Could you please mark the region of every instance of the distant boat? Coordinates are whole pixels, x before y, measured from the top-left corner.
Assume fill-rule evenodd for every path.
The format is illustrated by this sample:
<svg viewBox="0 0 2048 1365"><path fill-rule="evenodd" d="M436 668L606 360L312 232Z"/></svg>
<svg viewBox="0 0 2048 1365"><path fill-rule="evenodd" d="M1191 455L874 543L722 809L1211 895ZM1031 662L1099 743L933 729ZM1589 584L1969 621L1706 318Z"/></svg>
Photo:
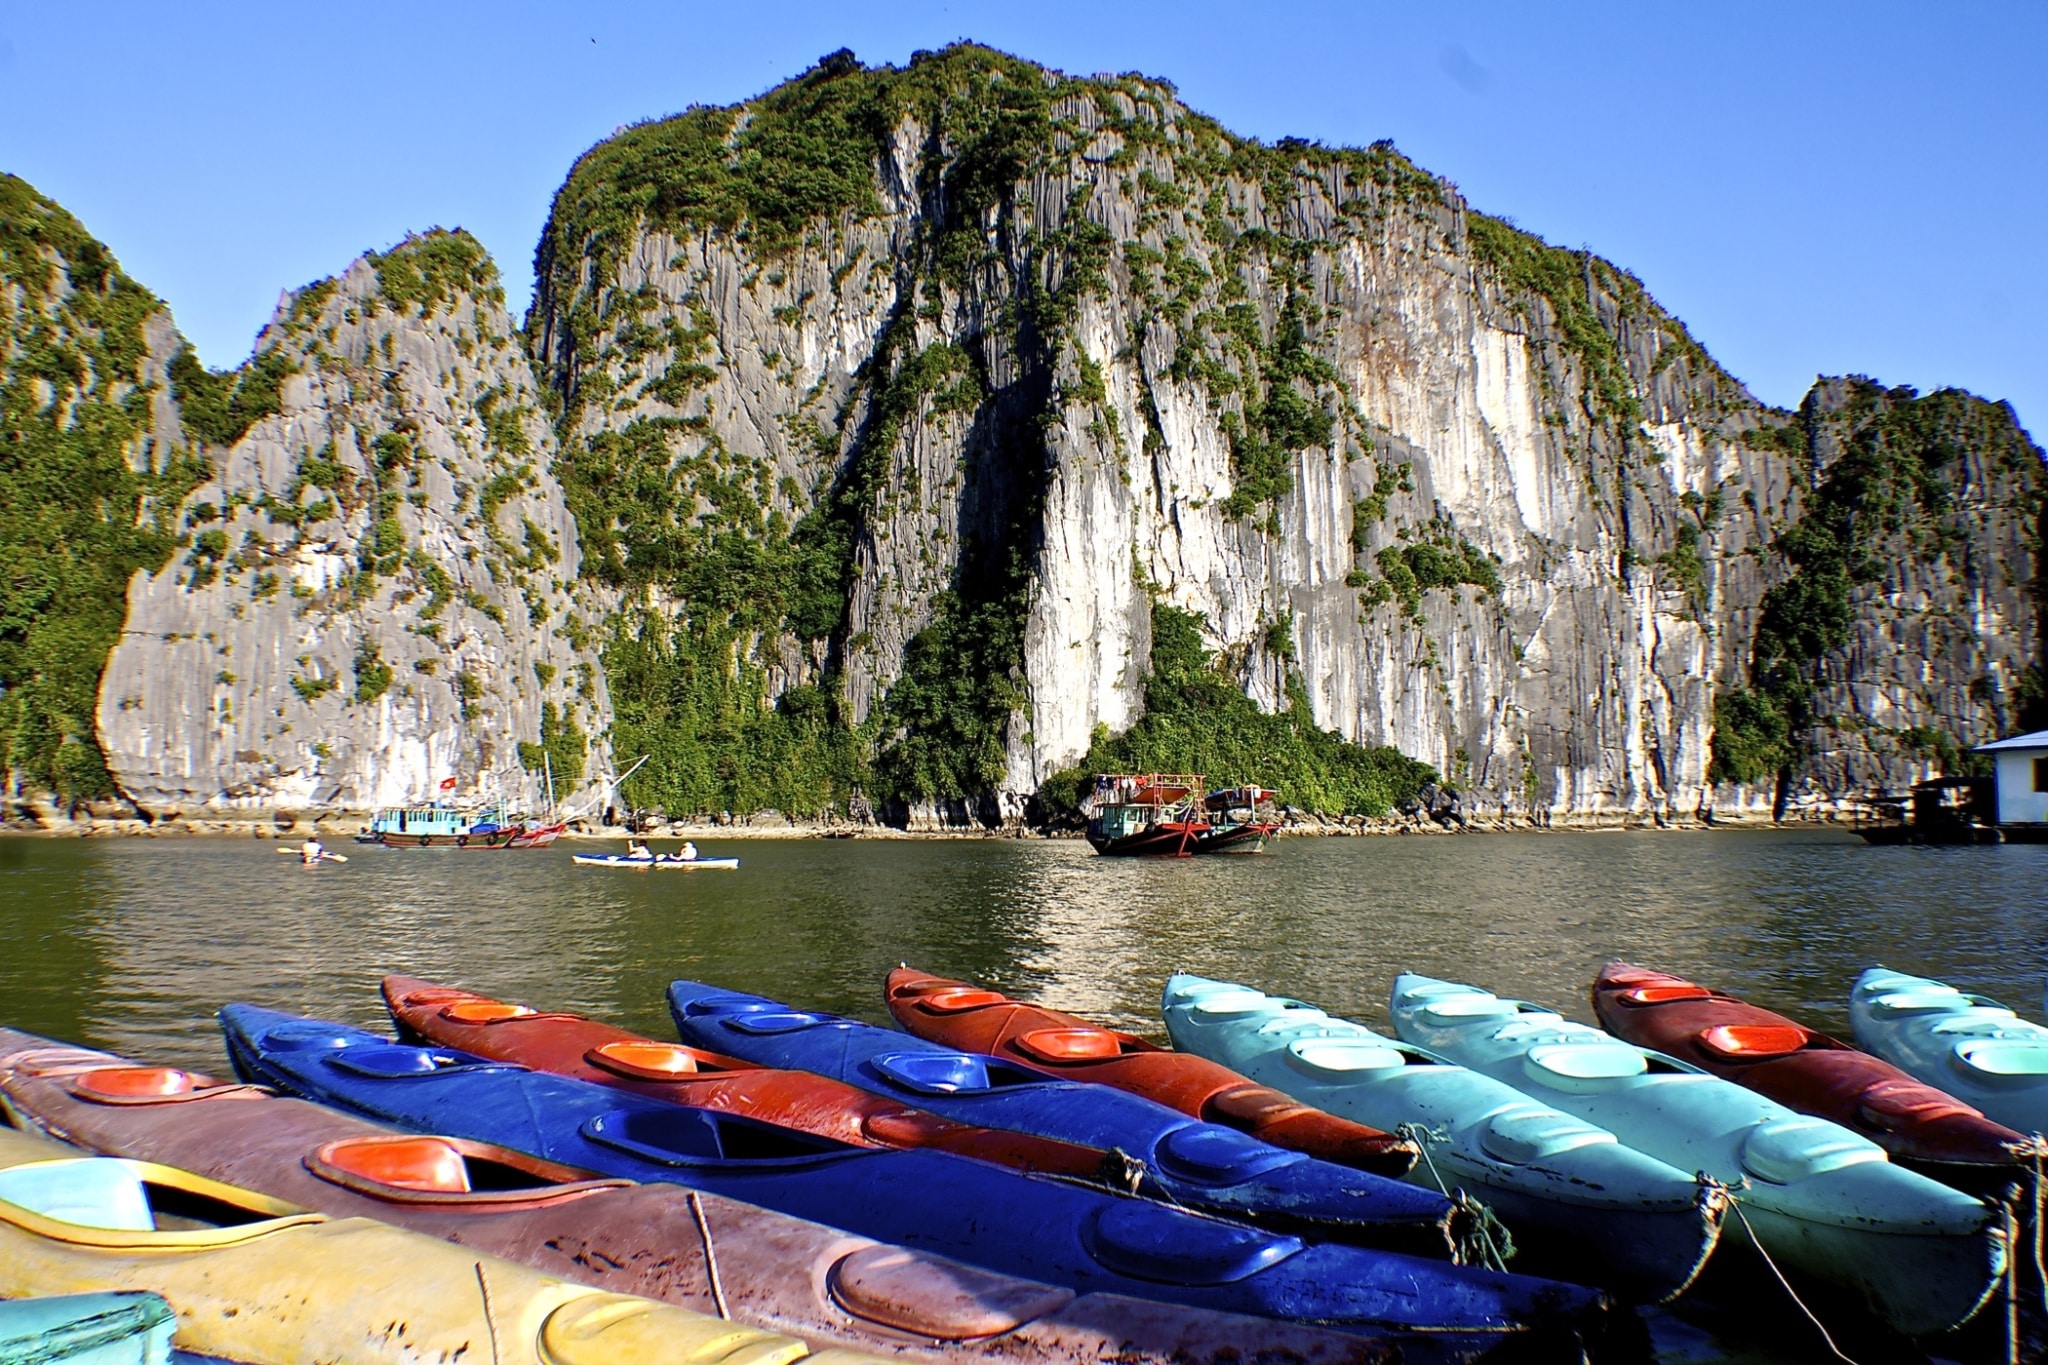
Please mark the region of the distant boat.
<svg viewBox="0 0 2048 1365"><path fill-rule="evenodd" d="M1908 795L1879 794L1865 799L1864 805L1876 811L1876 819L1856 823L1855 832L1870 844L1972 845L2001 843L2003 836L1996 818L1996 804L1990 778L1952 776L1916 783Z"/></svg>
<svg viewBox="0 0 2048 1365"><path fill-rule="evenodd" d="M1213 829L1202 805L1205 779L1199 775L1155 774L1100 774L1085 808L1091 813L1085 837L1101 855L1184 857L1194 854L1198 839Z"/></svg>
<svg viewBox="0 0 2048 1365"><path fill-rule="evenodd" d="M355 838L360 843L409 848L441 846L478 849L510 849L546 847L565 831L567 822L539 821L510 815L501 804L466 810L438 802L425 805L383 808L376 812L369 826Z"/></svg>
<svg viewBox="0 0 2048 1365"><path fill-rule="evenodd" d="M1209 792L1203 804L1210 820L1210 829L1196 839L1193 851L1198 854L1216 853L1249 854L1263 851L1265 840L1279 828L1278 814L1273 805L1274 791L1253 784Z"/></svg>
<svg viewBox="0 0 2048 1365"><path fill-rule="evenodd" d="M576 865L618 867L642 870L733 870L738 868L740 860L736 857L689 858L673 855L638 857L622 854L574 854L573 861Z"/></svg>

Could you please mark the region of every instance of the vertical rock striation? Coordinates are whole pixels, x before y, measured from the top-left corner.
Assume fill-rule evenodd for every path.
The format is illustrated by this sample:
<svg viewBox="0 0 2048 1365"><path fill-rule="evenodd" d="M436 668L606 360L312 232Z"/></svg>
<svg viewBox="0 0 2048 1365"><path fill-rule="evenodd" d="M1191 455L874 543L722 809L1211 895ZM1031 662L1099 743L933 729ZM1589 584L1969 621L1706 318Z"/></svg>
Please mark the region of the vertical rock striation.
<svg viewBox="0 0 2048 1365"><path fill-rule="evenodd" d="M553 438L487 255L468 235L434 231L284 299L250 363L279 375L276 407L228 444L208 448L208 477L182 505L183 551L162 570L134 578L125 626L99 689L99 734L122 790L147 811L366 807L436 798L501 799L534 810L548 799L540 773L551 766L563 797L583 784L587 742L609 724L603 677L583 652L598 604L580 578L577 533L552 477Z"/></svg>

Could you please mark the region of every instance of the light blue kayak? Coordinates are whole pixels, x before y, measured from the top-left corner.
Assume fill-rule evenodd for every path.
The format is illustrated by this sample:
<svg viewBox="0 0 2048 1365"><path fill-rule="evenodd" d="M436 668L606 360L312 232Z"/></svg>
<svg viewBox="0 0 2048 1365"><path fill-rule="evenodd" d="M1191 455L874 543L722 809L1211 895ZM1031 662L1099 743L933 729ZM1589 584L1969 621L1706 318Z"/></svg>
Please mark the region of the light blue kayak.
<svg viewBox="0 0 2048 1365"><path fill-rule="evenodd" d="M1704 1172L1736 1190L1738 1236L1746 1227L1776 1265L1848 1290L1877 1318L1908 1336L1939 1333L1966 1322L1991 1297L2004 1271L2008 1249L2002 1211L1889 1162L1881 1147L1837 1124L1797 1113L1759 1094L1528 1003L1500 999L1475 987L1404 973L1394 984L1390 1009L1399 1036L1615 1134L1622 1142L1679 1168Z"/></svg>
<svg viewBox="0 0 2048 1365"><path fill-rule="evenodd" d="M1880 967L1863 972L1852 989L1849 1011L1857 1044L1922 1081L1945 1090L2010 1128L2037 1135L2048 1131L2048 1029L1985 997L1969 994L1940 981L1895 972Z"/></svg>
<svg viewBox="0 0 2048 1365"><path fill-rule="evenodd" d="M0 1360L13 1365L165 1365L181 1356L170 1347L177 1320L166 1300L152 1292L104 1292L0 1301Z"/></svg>
<svg viewBox="0 0 2048 1365"><path fill-rule="evenodd" d="M1727 1199L1720 1187L1620 1144L1613 1134L1533 1100L1509 1086L1302 1003L1183 973L1168 980L1162 1001L1165 1023L1176 1048L1223 1064L1307 1104L1389 1132L1411 1125L1429 1135L1428 1162L1417 1164L1409 1180L1464 1189L1494 1210L1514 1234L1521 1270L1563 1272L1650 1301L1667 1301L1690 1285L1716 1243Z"/></svg>

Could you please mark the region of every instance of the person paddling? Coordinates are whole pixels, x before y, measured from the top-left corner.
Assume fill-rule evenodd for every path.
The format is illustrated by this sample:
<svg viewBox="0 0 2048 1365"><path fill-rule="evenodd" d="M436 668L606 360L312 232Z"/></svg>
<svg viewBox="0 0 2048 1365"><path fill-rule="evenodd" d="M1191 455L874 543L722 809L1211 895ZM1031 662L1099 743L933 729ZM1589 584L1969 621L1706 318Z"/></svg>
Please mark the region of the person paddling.
<svg viewBox="0 0 2048 1365"><path fill-rule="evenodd" d="M636 837L629 840L629 844L626 856L635 859L651 859L654 855L642 839Z"/></svg>
<svg viewBox="0 0 2048 1365"><path fill-rule="evenodd" d="M686 840L679 851L678 858L682 861L696 861L699 856L698 850L692 841Z"/></svg>
<svg viewBox="0 0 2048 1365"><path fill-rule="evenodd" d="M315 865L322 861L325 850L317 838L308 838L302 845L300 852L303 865Z"/></svg>

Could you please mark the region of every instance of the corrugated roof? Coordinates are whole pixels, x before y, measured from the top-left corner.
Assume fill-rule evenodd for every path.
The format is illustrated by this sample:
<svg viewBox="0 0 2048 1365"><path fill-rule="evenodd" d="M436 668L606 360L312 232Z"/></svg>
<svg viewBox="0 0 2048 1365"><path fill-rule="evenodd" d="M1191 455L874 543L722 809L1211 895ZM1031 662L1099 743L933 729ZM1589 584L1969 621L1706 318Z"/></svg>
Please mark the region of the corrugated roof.
<svg viewBox="0 0 2048 1365"><path fill-rule="evenodd" d="M1986 752L2037 749L2048 749L2048 730L2042 730L2000 740L1974 747L1976 752Z"/></svg>

